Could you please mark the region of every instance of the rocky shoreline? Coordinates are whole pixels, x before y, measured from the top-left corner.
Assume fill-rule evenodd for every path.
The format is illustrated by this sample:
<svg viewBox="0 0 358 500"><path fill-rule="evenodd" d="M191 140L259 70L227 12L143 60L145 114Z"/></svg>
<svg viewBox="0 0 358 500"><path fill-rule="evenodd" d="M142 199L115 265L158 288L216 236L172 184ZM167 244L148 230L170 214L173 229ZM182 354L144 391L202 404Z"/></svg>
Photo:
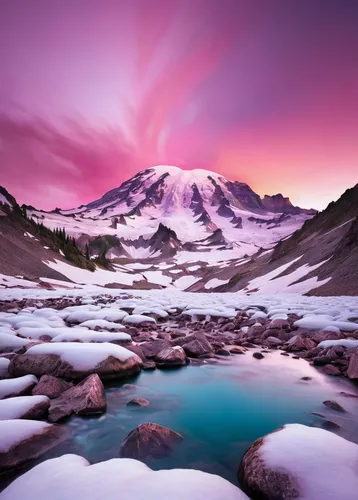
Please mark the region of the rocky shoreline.
<svg viewBox="0 0 358 500"><path fill-rule="evenodd" d="M358 326L342 324L342 328L309 328L301 326L304 317L297 314L279 311L269 314L266 308L259 305L237 310L235 315L222 311L185 309L173 306L167 312L158 308L138 308L130 306L130 295L120 296L129 303L117 308L117 297L101 295L88 300L70 297L40 300L28 299L2 303L0 315L0 429L19 419L45 424L45 427L16 439L4 450L0 450L0 470L17 467L44 453L66 438L63 426L57 424L73 414L82 415L100 414L106 411L106 398L103 381L110 379L122 379L137 374L140 370L175 369L191 364L217 363L231 356L253 356L259 362L274 350L295 359L302 358L327 375L345 377L353 381L358 379ZM121 457L140 458L146 456L163 456L171 451L171 443L183 439L173 430L149 423L132 431L123 443ZM254 453L247 452L240 467L240 480L252 498L256 498L251 482L245 479L245 469L250 471L257 458L255 442ZM336 411L344 412L344 408L334 400L323 403ZM147 406L150 402L142 398L128 401L128 405ZM65 336L54 337L56 329L71 332L70 340ZM274 499L271 493L257 498ZM42 334L42 324L46 326L48 334ZM90 331L92 341L85 341ZM20 347L14 339L24 342ZM13 405L1 403L11 400Z"/></svg>

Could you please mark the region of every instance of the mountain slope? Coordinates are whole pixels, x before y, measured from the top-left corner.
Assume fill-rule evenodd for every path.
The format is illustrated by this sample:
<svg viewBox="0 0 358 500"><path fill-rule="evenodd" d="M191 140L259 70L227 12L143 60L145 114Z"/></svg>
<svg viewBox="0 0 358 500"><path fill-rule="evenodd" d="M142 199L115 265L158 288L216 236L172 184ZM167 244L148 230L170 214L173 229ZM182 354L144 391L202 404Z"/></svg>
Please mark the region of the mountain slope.
<svg viewBox="0 0 358 500"><path fill-rule="evenodd" d="M27 218L26 210L17 205L16 199L0 186L0 273L13 276L24 275L29 279L36 279L40 277L67 281L66 277L60 273L53 270L47 266L46 262L53 259L66 260L83 269L95 270L94 264L85 257L75 243L63 233L55 232Z"/></svg>
<svg viewBox="0 0 358 500"><path fill-rule="evenodd" d="M204 170L182 170L178 167L158 166L140 172L117 188L113 189L97 200L77 209L46 212L28 208L29 214L51 228L65 227L67 233L88 242L93 247L92 240L109 235L117 237L118 243L108 249L107 257L112 258L122 256L137 258L145 258L168 254L168 249L162 252L157 243L153 252L146 250L154 247L143 240L150 240L156 233L161 225L175 233L175 252L183 248L192 252L208 250L205 241L211 234L220 229L221 235L217 249L226 249L235 247L237 257L256 253L259 248L268 248L284 237L292 233L316 212L292 206L289 200L281 195L265 196L262 200L247 184L229 181L219 174Z"/></svg>
<svg viewBox="0 0 358 500"><path fill-rule="evenodd" d="M210 279L218 280L214 291L234 291L243 290L248 293L265 292L263 293L293 292L306 293L310 295L358 295L358 184L343 194L339 200L328 205L326 209L309 220L289 238L278 243L271 251L258 253L246 262L210 274ZM204 276L202 280L191 287L191 291L205 291L205 284L209 278Z"/></svg>

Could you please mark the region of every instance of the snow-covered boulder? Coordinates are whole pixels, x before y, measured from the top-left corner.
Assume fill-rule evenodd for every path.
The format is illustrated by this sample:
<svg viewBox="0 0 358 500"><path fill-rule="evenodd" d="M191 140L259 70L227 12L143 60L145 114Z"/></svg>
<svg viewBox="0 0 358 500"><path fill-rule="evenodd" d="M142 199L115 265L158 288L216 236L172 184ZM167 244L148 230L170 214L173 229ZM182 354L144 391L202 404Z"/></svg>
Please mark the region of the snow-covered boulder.
<svg viewBox="0 0 358 500"><path fill-rule="evenodd" d="M116 331L124 329L125 327L121 324L103 319L94 319L90 320L87 320L80 324L80 327L85 327L94 330L98 329L99 330L105 330Z"/></svg>
<svg viewBox="0 0 358 500"><path fill-rule="evenodd" d="M47 326L46 327L36 328L28 327L20 328L18 332L21 336L26 337L30 339L43 339L50 340L60 335L64 334L71 329L73 337L74 335L80 336L83 333L88 332L88 329L79 327L70 328L65 326L61 327L55 327L57 328Z"/></svg>
<svg viewBox="0 0 358 500"><path fill-rule="evenodd" d="M45 416L50 405L50 400L45 396L20 396L11 398L0 400L0 420L19 419L26 419L35 420L43 418Z"/></svg>
<svg viewBox="0 0 358 500"><path fill-rule="evenodd" d="M115 309L106 308L94 311L89 309L86 307L82 310L78 310L70 314L65 320L69 323L82 323L89 320L105 320L113 322L121 321L129 314L123 311Z"/></svg>
<svg viewBox="0 0 358 500"><path fill-rule="evenodd" d="M8 376L8 368L10 361L9 359L2 357L4 358L0 358L0 379L7 378Z"/></svg>
<svg viewBox="0 0 358 500"><path fill-rule="evenodd" d="M30 342L28 339L26 339L20 338L15 335L4 333L0 333L0 353L11 352L16 350L24 346Z"/></svg>
<svg viewBox="0 0 358 500"><path fill-rule="evenodd" d="M155 324L156 322L154 318L144 315L138 314L134 314L132 315L128 315L124 318L123 322L127 324L131 324L135 325L139 324L143 325L146 324L151 323Z"/></svg>
<svg viewBox="0 0 358 500"><path fill-rule="evenodd" d="M13 376L17 376L30 373L39 376L47 374L62 378L71 379L83 379L93 373L97 373L102 379L121 378L136 374L140 371L142 364L141 359L132 352L120 346L109 343L59 343L48 343L37 345L32 347L24 354L14 356L11 360L9 366L9 373Z"/></svg>
<svg viewBox="0 0 358 500"><path fill-rule="evenodd" d="M132 458L142 460L144 460L150 457L158 458L168 456L172 452L173 446L180 444L183 439L181 435L166 427L153 423L145 423L140 425L129 433L121 445L120 456L124 458Z"/></svg>
<svg viewBox="0 0 358 500"><path fill-rule="evenodd" d="M290 424L254 442L246 452L241 462L239 470L239 477L240 485L246 493L254 498L259 498L263 500L278 500L298 498L302 500L353 500L357 499L358 483L358 445L348 441L330 432L320 429L297 424Z"/></svg>
<svg viewBox="0 0 358 500"><path fill-rule="evenodd" d="M62 441L67 438L68 432L65 427L58 426L44 422L33 420L28 420L12 419L0 421L0 470L4 470L16 467L32 459L37 458L57 445ZM28 498L28 492L17 498Z"/></svg>
<svg viewBox="0 0 358 500"><path fill-rule="evenodd" d="M157 354L154 359L156 364L159 368L172 368L176 367L185 366L188 362L187 357L183 348L179 346L169 347L164 349Z"/></svg>
<svg viewBox="0 0 358 500"><path fill-rule="evenodd" d="M102 462L92 465L85 459L77 455L64 455L59 458L48 460L38 465L18 478L0 494L1 500L11 500L18 499L37 500L51 496L51 500L71 500L84 498L88 500L118 500L119 496L123 500L185 500L248 500L247 496L238 488L226 480L218 476L195 470L178 469L153 471L143 463L136 460L120 458Z"/></svg>
<svg viewBox="0 0 358 500"><path fill-rule="evenodd" d="M27 375L19 377L10 379L0 380L0 400L2 399L30 394L33 387L37 384L38 380L34 375Z"/></svg>
<svg viewBox="0 0 358 500"><path fill-rule="evenodd" d="M79 328L66 328L64 332L57 336L52 339L52 342L73 342L73 341L86 343L91 342L101 342L122 343L131 342L132 338L129 334L122 332L116 332L112 331L110 332L96 331L83 329L83 331Z"/></svg>
<svg viewBox="0 0 358 500"><path fill-rule="evenodd" d="M92 374L77 385L70 388L59 397L51 401L48 420L51 422L56 422L74 413L80 415L89 415L103 413L106 409L106 398L103 384L97 374Z"/></svg>

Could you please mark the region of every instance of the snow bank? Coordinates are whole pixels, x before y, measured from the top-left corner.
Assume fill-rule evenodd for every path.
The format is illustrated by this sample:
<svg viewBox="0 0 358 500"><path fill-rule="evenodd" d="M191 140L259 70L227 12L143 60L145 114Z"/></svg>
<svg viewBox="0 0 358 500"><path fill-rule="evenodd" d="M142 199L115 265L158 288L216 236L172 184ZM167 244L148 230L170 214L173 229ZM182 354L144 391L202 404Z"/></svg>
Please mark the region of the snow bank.
<svg viewBox="0 0 358 500"><path fill-rule="evenodd" d="M12 350L17 349L29 343L29 340L20 338L15 335L3 333L0 333L0 350L4 350L5 348L9 348Z"/></svg>
<svg viewBox="0 0 358 500"><path fill-rule="evenodd" d="M139 314L132 314L134 315L129 315L124 318L124 322L130 324L140 324L148 322L152 323L156 323L155 319L151 317Z"/></svg>
<svg viewBox="0 0 358 500"><path fill-rule="evenodd" d="M0 453L5 453L11 449L14 446L18 444L22 441L29 438L34 435L42 434L44 430L51 426L51 424L45 422L30 420L2 420L0 423L0 434L1 438L0 443ZM23 495L16 498L31 498L24 491Z"/></svg>
<svg viewBox="0 0 358 500"><path fill-rule="evenodd" d="M309 315L297 321L293 324L300 328L304 328L321 330L327 327L335 327L340 330L347 331L353 331L358 330L358 324L345 321L334 320L333 318L328 315Z"/></svg>
<svg viewBox="0 0 358 500"><path fill-rule="evenodd" d="M46 354L54 354L59 356L64 361L68 362L75 369L84 371L94 369L97 365L111 356L121 361L125 361L136 354L120 346L109 343L65 343L59 342L57 343L49 343L36 345L27 350L27 354L39 355Z"/></svg>
<svg viewBox="0 0 358 500"><path fill-rule="evenodd" d="M76 340L80 340L80 342L107 342L118 341L127 342L131 341L131 335L121 332L99 332L83 329L77 328L66 328L64 332L57 336L52 339L52 342L72 342ZM80 333L79 330L83 330Z"/></svg>
<svg viewBox="0 0 358 500"><path fill-rule="evenodd" d="M340 339L338 340L328 340L320 342L317 347L322 348L327 348L335 346L342 346L348 348L354 348L358 347L358 340L354 339Z"/></svg>
<svg viewBox="0 0 358 500"><path fill-rule="evenodd" d="M33 339L38 339L43 336L48 336L52 338L60 335L65 333L70 330L73 335L80 335L84 332L89 332L86 328L81 327L73 328L66 327L58 328L47 327L39 328L29 328L25 327L19 329L18 333L24 337L27 337Z"/></svg>
<svg viewBox="0 0 358 500"><path fill-rule="evenodd" d="M48 397L40 395L41 396L23 396L8 398L10 399L0 400L0 420L17 419L19 418L30 410L35 406L39 404L44 402L46 403L50 401Z"/></svg>
<svg viewBox="0 0 358 500"><path fill-rule="evenodd" d="M84 327L86 328L93 329L97 328L109 330L120 330L126 328L122 325L114 322L102 319L93 319L91 320L87 320L80 324L80 327Z"/></svg>
<svg viewBox="0 0 358 500"><path fill-rule="evenodd" d="M215 288L219 286L227 284L229 280L222 280L215 278L214 278L205 283L204 288L206 289Z"/></svg>
<svg viewBox="0 0 358 500"><path fill-rule="evenodd" d="M114 322L121 321L129 314L118 309L105 308L98 310L92 310L93 306L86 307L86 305L83 309L77 310L69 315L66 319L67 322L72 323L82 323L89 320L101 319Z"/></svg>
<svg viewBox="0 0 358 500"><path fill-rule="evenodd" d="M35 500L48 497L50 491L52 500L75 500L81 498L88 500L117 500L120 496L122 500L182 500L184 498L190 500L248 500L247 496L238 488L226 480L218 476L195 470L178 469L153 471L144 464L136 460L119 458L110 460L92 465L82 457L75 455L63 455L62 457L48 460L38 465L14 481L1 495L1 500L11 500L23 498L27 500Z"/></svg>
<svg viewBox="0 0 358 500"><path fill-rule="evenodd" d="M178 279L173 283L175 287L180 289L184 290L192 285L198 281L199 281L200 278L188 275L189 276L184 276Z"/></svg>
<svg viewBox="0 0 358 500"><path fill-rule="evenodd" d="M26 375L24 376L10 379L0 380L0 399L2 399L13 393L19 393L32 384L36 384L39 380L33 375Z"/></svg>
<svg viewBox="0 0 358 500"><path fill-rule="evenodd" d="M263 444L260 449L260 455L264 461L266 466L273 469L282 469L288 472L290 476L297 479L301 491L300 500L356 500L358 488L358 445L348 441L330 432L320 429L297 424L288 424L281 430L265 436Z"/></svg>

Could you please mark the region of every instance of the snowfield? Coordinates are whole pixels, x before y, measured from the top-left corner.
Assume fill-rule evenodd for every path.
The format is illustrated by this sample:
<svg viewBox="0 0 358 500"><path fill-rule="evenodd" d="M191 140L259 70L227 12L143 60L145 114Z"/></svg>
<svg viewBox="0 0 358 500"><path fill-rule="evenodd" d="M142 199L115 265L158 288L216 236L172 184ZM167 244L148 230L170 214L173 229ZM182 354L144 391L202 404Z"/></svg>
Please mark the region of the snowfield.
<svg viewBox="0 0 358 500"><path fill-rule="evenodd" d="M127 298L128 290L106 289L105 294L109 297L114 297L116 301L105 306L91 304L94 298L103 294L103 288L94 286L87 286L81 289L67 290L62 289L52 290L46 290L37 288L29 289L14 288L2 290L2 300L19 300L28 298L41 300L46 298L79 297L83 301L81 306L71 306L61 311L51 310L42 314L47 314L52 318L53 324L64 320L83 324L76 328L84 329L83 322L95 319L106 319L110 321L128 323L136 323L142 319L129 314L121 309L136 308L146 313L155 313L159 310L166 312L178 308L189 316L196 314L210 316L234 317L237 310L253 307L252 314L257 314L257 306L265 307L270 318L278 314L295 313L302 317L295 325L306 328L340 330L349 332L358 329L358 323L351 318L358 318L358 298L345 296L339 297L327 297L305 296L296 293L288 294L271 294L256 293L251 296L241 292L231 293L212 293L208 294L183 292L174 288L162 290L131 290L131 298ZM39 320L40 310L23 310L18 314L0 313L0 324L9 329L21 321L34 319ZM48 335L56 333L58 335L64 333L59 327L44 326ZM21 339L7 333L0 335L19 340L21 344L26 343L26 339ZM147 322L156 322L151 317L140 314L137 316L145 316ZM28 330L21 329L23 334L36 329L32 328Z"/></svg>
<svg viewBox="0 0 358 500"><path fill-rule="evenodd" d="M190 500L248 500L247 496L238 488L226 480L218 476L195 470L176 469L153 471L143 463L132 459L117 458L92 465L83 457L68 454L61 457L45 461L17 479L0 495L1 500L12 500L17 499L36 500L47 497L51 491L51 500L76 500L84 497L88 500L114 500L119 498L119 491L121 500L183 500L183 498ZM24 436L27 429L23 429Z"/></svg>

